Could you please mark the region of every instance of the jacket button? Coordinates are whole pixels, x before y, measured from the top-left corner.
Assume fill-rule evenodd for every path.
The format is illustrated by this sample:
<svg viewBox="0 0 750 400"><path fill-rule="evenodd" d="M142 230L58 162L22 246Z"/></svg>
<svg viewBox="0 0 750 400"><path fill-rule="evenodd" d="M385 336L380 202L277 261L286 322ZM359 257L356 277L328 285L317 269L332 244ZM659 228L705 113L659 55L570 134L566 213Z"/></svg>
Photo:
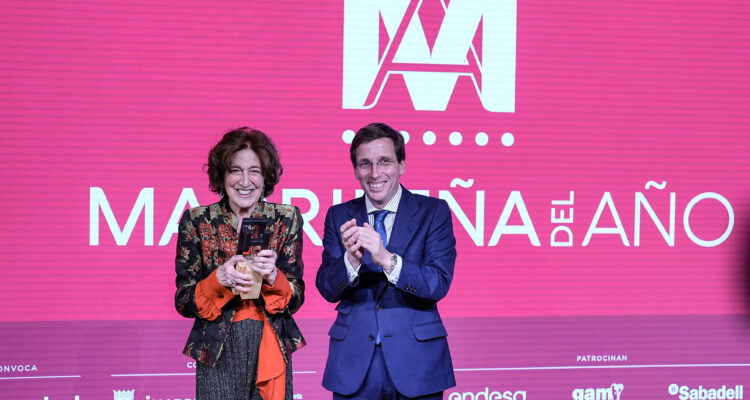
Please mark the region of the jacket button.
<svg viewBox="0 0 750 400"><path fill-rule="evenodd" d="M378 311L379 312L383 310L383 307L379 305L376 307L377 312Z"/></svg>
<svg viewBox="0 0 750 400"><path fill-rule="evenodd" d="M372 334L370 334L368 338L370 341L374 341L375 340L375 336Z"/></svg>
<svg viewBox="0 0 750 400"><path fill-rule="evenodd" d="M224 295L222 294L218 294L218 296L216 297L220 298L224 298Z"/></svg>

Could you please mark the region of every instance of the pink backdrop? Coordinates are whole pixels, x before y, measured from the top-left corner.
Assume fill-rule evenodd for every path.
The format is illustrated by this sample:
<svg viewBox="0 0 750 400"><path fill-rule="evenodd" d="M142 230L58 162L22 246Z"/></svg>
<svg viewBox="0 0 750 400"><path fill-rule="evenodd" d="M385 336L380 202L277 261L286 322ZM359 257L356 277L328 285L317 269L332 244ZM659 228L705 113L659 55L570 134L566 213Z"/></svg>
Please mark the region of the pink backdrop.
<svg viewBox="0 0 750 400"><path fill-rule="evenodd" d="M305 215L306 303L296 316L310 345L295 354L295 394L300 399L327 398L320 385L333 309L314 289L326 208L355 196L358 188L347 154L351 132L372 121L385 121L408 136L405 186L450 202L459 254L451 292L439 305L447 325L459 386L446 392L446 399L666 399L714 394L737 399L750 379L749 269L750 128L750 6L741 1L490 1L468 0L287 2L91 2L4 1L0 15L0 145L3 151L2 173L0 317L0 391L15 399L111 399L115 390L132 390L134 400L194 398L194 368L180 353L191 322L178 317L173 306L176 219L186 207L215 202L202 169L208 150L227 129L249 125L270 134L280 150L286 173L270 200L298 205Z"/></svg>

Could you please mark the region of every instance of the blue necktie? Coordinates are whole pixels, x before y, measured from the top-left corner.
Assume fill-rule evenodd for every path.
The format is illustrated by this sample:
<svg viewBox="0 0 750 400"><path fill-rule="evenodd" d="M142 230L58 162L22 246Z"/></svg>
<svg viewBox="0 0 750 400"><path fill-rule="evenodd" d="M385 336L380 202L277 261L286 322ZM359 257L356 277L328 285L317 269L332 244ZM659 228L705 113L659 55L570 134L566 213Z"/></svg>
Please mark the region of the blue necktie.
<svg viewBox="0 0 750 400"><path fill-rule="evenodd" d="M388 215L389 211L385 210L374 211L374 229L378 232L381 237L384 247L387 245L387 233L384 224L385 217ZM382 335L379 328L378 329L375 341L376 344L380 344L382 340Z"/></svg>
<svg viewBox="0 0 750 400"><path fill-rule="evenodd" d="M386 230L384 224L385 217L388 215L389 211L385 210L374 211L375 220L374 223L374 228L380 235L384 246L386 246L388 242Z"/></svg>

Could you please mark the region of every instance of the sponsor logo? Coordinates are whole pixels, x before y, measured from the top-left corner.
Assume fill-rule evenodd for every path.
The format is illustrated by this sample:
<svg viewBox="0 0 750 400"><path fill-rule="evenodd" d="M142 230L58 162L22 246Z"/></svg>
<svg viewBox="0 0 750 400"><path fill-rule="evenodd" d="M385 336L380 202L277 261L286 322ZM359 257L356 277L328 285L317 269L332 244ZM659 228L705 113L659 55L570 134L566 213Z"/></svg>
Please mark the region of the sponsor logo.
<svg viewBox="0 0 750 400"><path fill-rule="evenodd" d="M621 383L612 383L609 387L601 388L577 388L572 391L572 400L620 400L625 385Z"/></svg>
<svg viewBox="0 0 750 400"><path fill-rule="evenodd" d="M113 400L135 400L135 389L131 390L113 390ZM182 398L174 397L176 398L169 398L153 397L150 395L145 395L145 397L141 397L142 399L147 400L195 400L195 398L186 397ZM81 400L79 395L74 395L74 400ZM44 396L42 400L53 400L48 396ZM295 399L298 399L297 394L295 394ZM301 399L301 394L299 398Z"/></svg>
<svg viewBox="0 0 750 400"><path fill-rule="evenodd" d="M511 0L399 0L367 1L346 0L344 6L344 35L342 109L370 109L376 104L390 76L401 74L415 110L445 111L459 77L469 77L484 108L492 112L515 112L516 29L517 1ZM426 29L438 24L438 29Z"/></svg>
<svg viewBox="0 0 750 400"><path fill-rule="evenodd" d="M114 395L113 400L134 400L135 396L135 390L113 390Z"/></svg>
<svg viewBox="0 0 750 400"><path fill-rule="evenodd" d="M505 390L506 391L494 390L490 391L489 387L485 387L485 389L477 392L453 392L448 395L448 400L526 400L527 395L525 390L519 390L515 391Z"/></svg>
<svg viewBox="0 0 750 400"><path fill-rule="evenodd" d="M673 383L668 386L668 393L673 396L677 395L680 400L744 400L743 385L736 385L733 387L727 387L727 385L723 385L718 388L706 388L700 385L696 388L692 388L688 386Z"/></svg>

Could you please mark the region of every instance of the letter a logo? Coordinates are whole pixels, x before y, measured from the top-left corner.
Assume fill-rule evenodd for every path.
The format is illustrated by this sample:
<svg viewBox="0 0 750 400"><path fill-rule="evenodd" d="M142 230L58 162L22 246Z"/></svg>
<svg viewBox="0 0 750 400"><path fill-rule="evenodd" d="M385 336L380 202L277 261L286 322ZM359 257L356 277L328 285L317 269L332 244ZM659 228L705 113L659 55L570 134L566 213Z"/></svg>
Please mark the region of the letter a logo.
<svg viewBox="0 0 750 400"><path fill-rule="evenodd" d="M469 77L484 108L492 112L515 112L516 25L517 0L344 0L344 37L342 105L343 109L368 109L375 106L389 78L396 74L402 75L415 110L445 111L459 76ZM425 21L442 18L436 33L426 29Z"/></svg>

